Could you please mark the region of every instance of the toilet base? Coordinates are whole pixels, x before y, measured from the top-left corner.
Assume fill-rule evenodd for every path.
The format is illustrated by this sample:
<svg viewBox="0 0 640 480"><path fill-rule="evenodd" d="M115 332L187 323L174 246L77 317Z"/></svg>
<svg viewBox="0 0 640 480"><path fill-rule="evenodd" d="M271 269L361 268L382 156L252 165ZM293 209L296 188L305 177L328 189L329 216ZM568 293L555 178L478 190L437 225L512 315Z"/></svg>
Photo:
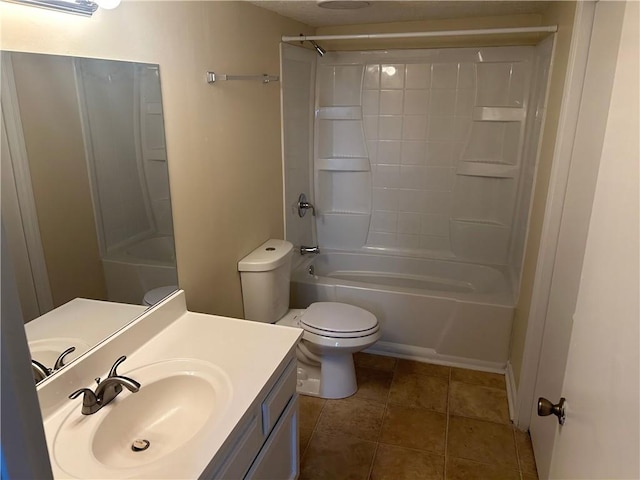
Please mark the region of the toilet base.
<svg viewBox="0 0 640 480"><path fill-rule="evenodd" d="M298 358L297 371L297 392L301 394L328 399L339 399L348 397L356 393L357 389L357 385L352 353L341 355L326 355L322 357L322 365L315 365L307 363Z"/></svg>

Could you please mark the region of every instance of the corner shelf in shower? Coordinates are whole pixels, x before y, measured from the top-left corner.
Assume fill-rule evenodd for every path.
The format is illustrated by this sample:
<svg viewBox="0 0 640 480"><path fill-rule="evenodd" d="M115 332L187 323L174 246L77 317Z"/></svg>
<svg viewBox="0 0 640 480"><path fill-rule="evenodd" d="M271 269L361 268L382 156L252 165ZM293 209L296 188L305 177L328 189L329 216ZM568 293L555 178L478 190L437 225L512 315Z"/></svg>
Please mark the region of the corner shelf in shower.
<svg viewBox="0 0 640 480"><path fill-rule="evenodd" d="M364 172L371 170L370 169L369 157L333 157L329 158L318 158L316 161L316 170L333 171L341 171Z"/></svg>
<svg viewBox="0 0 640 480"><path fill-rule="evenodd" d="M514 107L494 107L478 106L473 108L472 120L477 121L515 122L524 122L526 113L524 108Z"/></svg>
<svg viewBox="0 0 640 480"><path fill-rule="evenodd" d="M519 170L519 166L501 163L482 162L470 161L461 161L458 165L456 172L459 175L484 177L501 178L515 178L517 175Z"/></svg>
<svg viewBox="0 0 640 480"><path fill-rule="evenodd" d="M328 120L362 120L362 108L359 106L331 106L319 107L316 113L316 117L319 119Z"/></svg>

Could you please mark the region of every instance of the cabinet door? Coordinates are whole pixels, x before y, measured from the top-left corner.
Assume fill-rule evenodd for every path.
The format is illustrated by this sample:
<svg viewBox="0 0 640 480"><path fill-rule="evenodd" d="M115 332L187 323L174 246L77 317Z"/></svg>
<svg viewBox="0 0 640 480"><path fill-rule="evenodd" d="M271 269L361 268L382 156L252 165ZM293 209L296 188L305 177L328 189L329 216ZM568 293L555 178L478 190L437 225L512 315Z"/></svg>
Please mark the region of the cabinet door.
<svg viewBox="0 0 640 480"><path fill-rule="evenodd" d="M298 454L298 396L294 395L263 447L245 478L253 480L292 480L297 478L299 469Z"/></svg>

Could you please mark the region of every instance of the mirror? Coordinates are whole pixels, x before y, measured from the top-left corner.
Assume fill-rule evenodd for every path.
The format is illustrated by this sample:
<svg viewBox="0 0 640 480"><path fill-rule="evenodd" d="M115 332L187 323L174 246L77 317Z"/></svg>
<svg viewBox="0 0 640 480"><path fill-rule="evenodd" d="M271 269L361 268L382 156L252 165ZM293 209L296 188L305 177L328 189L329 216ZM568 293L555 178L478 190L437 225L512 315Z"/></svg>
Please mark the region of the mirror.
<svg viewBox="0 0 640 480"><path fill-rule="evenodd" d="M2 51L2 110L2 218L25 321L25 328L34 362L34 378L48 374L66 364L141 314L147 307L177 289L177 279L161 93L159 66L151 64Z"/></svg>

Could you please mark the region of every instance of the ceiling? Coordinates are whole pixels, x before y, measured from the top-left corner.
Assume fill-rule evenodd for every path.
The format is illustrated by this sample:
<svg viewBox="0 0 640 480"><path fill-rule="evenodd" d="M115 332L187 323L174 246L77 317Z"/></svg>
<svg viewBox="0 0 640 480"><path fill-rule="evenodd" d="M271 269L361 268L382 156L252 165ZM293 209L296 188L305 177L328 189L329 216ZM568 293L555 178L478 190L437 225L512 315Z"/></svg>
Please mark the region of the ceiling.
<svg viewBox="0 0 640 480"><path fill-rule="evenodd" d="M535 0L521 1L487 1L483 0L463 1L436 0L426 1L405 1L397 0L393 1L371 0L368 7L355 10L333 10L319 7L315 0L255 0L251 3L314 27L392 22L460 18L523 14L539 14L545 11L552 2Z"/></svg>

